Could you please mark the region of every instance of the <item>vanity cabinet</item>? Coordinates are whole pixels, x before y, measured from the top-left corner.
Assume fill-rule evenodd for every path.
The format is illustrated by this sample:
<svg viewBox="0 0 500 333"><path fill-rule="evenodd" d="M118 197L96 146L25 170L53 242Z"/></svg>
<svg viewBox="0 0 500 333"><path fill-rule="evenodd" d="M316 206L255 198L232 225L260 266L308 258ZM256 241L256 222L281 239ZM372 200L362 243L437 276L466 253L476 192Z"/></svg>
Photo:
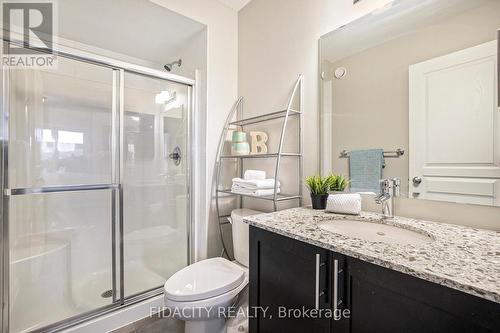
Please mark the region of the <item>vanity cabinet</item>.
<svg viewBox="0 0 500 333"><path fill-rule="evenodd" d="M468 332L472 333L487 332L500 332L500 304L496 303L449 288L353 258L347 258L346 273L346 287L348 291L346 299L346 307L350 309L351 315L349 322L350 332L356 333L367 332L404 332L408 333L435 332Z"/></svg>
<svg viewBox="0 0 500 333"><path fill-rule="evenodd" d="M389 332L472 332L500 332L500 304L496 303L430 282L353 258L337 254L312 245L251 226L250 231L250 281L249 286L250 306L262 307L268 311L256 311L250 322L250 333L300 332L304 333L315 332L356 333ZM324 311L321 318L310 318L320 310ZM343 314L340 319L334 320L328 313L337 315Z"/></svg>
<svg viewBox="0 0 500 333"><path fill-rule="evenodd" d="M256 311L256 316L250 319L250 333L274 332L301 333L306 332L323 333L332 332L332 321L328 318L301 318L302 310L321 309L332 309L332 262L335 255L329 251L250 226L250 257L249 268L250 272L249 301L251 306L263 307L264 311ZM282 313L284 309L288 310L286 314Z"/></svg>

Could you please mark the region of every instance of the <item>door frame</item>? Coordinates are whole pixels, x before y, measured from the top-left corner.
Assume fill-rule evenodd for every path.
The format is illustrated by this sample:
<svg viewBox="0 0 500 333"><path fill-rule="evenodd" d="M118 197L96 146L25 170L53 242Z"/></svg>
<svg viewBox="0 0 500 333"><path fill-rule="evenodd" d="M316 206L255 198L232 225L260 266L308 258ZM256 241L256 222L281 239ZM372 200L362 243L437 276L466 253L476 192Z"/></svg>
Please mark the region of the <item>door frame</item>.
<svg viewBox="0 0 500 333"><path fill-rule="evenodd" d="M53 49L45 51L34 49L42 53L49 53L69 59L110 68L113 72L112 140L114 135L119 135L112 142L111 149L113 158L123 159L123 110L124 71L188 86L187 137L187 184L186 188L187 202L187 251L188 265L193 262L193 220L196 210L193 201L192 194L197 182L196 160L197 150L195 146L194 133L197 111L197 80L165 72L144 66L138 65L70 47L61 45L54 45ZM123 203L122 178L123 174L120 170L124 164L116 159L112 164L112 181L118 183L107 185L97 185L98 189L111 189L113 204L111 221L112 225L113 238L116 234L115 227L119 227L119 255L113 254L113 261L119 258L120 298L110 304L63 320L36 330L33 332L57 332L119 310L164 293L162 287L155 288L142 293L124 297L123 226ZM0 313L0 328L2 332L9 332L9 268L9 217L8 206L10 191L8 187L8 159L9 137L9 123L5 116L9 108L9 68L3 67L0 84L1 96L1 105L0 136L3 140L0 145L0 177L2 192L2 200L0 204L0 216L1 220L0 235L0 299L2 306ZM14 44L21 47L25 47L22 41L7 38L3 35L0 41ZM45 192L44 188L38 189L41 193ZM113 250L117 248L112 240ZM113 272L117 268L113 262ZM117 281L113 277L113 284ZM114 146L118 142L119 147ZM87 187L95 187L95 184Z"/></svg>

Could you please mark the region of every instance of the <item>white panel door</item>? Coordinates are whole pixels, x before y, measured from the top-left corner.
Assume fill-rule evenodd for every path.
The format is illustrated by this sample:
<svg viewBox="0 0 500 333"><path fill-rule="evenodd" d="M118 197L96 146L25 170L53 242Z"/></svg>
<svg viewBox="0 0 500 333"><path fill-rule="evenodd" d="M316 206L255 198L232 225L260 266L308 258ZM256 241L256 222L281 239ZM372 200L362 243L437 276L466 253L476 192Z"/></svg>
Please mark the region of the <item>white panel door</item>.
<svg viewBox="0 0 500 333"><path fill-rule="evenodd" d="M488 205L500 205L499 195L500 181L500 119L497 104L497 83L496 79L497 53L497 41L487 43L410 66L409 73L410 171L409 187L411 196L416 198ZM416 176L423 181L419 184L412 180Z"/></svg>

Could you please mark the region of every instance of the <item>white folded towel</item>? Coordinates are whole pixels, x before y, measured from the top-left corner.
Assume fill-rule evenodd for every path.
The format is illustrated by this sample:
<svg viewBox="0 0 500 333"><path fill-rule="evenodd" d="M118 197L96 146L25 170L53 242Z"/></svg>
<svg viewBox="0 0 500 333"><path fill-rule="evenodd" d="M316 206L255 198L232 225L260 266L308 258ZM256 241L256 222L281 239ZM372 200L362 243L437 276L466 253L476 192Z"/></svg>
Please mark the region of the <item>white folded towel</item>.
<svg viewBox="0 0 500 333"><path fill-rule="evenodd" d="M244 180L262 180L266 179L266 173L265 171L257 170L246 170L244 174Z"/></svg>
<svg viewBox="0 0 500 333"><path fill-rule="evenodd" d="M273 195L274 193L274 189L266 189L252 190L240 188L234 188L234 186L231 190L232 192L240 194L256 196L266 196ZM278 193L280 193L280 189L278 187L277 192Z"/></svg>
<svg viewBox="0 0 500 333"><path fill-rule="evenodd" d="M347 194L333 194L328 196L326 208L326 212L342 214L359 215L361 211L361 207L362 199L360 193L349 193Z"/></svg>
<svg viewBox="0 0 500 333"><path fill-rule="evenodd" d="M275 185L275 181L274 179L252 180L246 180L239 178L233 178L232 183L233 181L233 187L237 186L248 189L273 189ZM278 187L280 187L280 182L278 182Z"/></svg>

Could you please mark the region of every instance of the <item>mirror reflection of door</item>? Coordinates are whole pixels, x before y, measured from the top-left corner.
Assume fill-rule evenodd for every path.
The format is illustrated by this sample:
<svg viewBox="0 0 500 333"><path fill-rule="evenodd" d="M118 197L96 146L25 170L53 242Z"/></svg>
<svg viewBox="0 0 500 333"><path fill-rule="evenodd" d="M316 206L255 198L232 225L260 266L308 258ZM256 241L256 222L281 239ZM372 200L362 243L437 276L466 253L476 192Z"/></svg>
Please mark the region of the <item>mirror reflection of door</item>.
<svg viewBox="0 0 500 333"><path fill-rule="evenodd" d="M500 144L500 120L496 97L497 87L496 75L497 41L493 41L410 66L409 76L410 162L409 160L410 178L409 188L411 196L416 198L477 204L500 206Z"/></svg>
<svg viewBox="0 0 500 333"><path fill-rule="evenodd" d="M320 41L321 117L321 165L323 173L333 172L353 177L348 159L340 152L382 148L386 153L400 148L408 152L395 158L386 157L381 178L402 178L401 195L410 198L492 206L500 206L500 111L498 105L498 43L500 23L500 0L406 0L394 2L392 6L376 11L323 36Z"/></svg>

